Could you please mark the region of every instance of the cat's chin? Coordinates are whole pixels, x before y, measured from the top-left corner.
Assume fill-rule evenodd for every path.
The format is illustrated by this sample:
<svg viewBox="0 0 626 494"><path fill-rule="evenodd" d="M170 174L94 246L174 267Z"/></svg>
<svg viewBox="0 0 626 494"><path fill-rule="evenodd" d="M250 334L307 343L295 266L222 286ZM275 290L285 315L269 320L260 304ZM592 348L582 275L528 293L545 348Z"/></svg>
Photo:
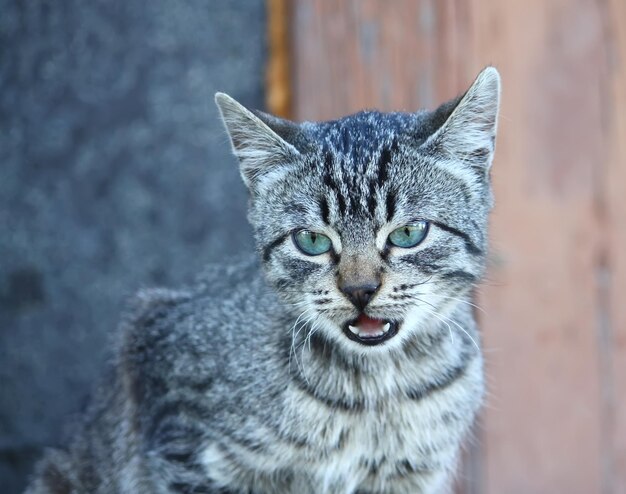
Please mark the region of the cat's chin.
<svg viewBox="0 0 626 494"><path fill-rule="evenodd" d="M397 335L399 325L396 321L381 319L375 319L363 314L357 317L346 322L342 327L343 333L351 340L366 346L374 346L382 344Z"/></svg>

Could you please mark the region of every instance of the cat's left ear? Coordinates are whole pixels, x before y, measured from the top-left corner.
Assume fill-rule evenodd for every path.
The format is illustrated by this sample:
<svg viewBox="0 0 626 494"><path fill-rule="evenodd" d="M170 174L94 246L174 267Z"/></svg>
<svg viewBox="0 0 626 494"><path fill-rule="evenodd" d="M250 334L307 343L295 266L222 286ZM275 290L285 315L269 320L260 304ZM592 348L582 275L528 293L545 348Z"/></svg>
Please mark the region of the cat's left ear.
<svg viewBox="0 0 626 494"><path fill-rule="evenodd" d="M443 124L420 146L421 150L435 156L440 156L454 160L470 167L483 176L488 175L494 152L500 96L500 77L498 71L493 67L487 67L478 76L467 92L460 99ZM449 111L449 103L447 109L444 104L440 109Z"/></svg>
<svg viewBox="0 0 626 494"><path fill-rule="evenodd" d="M278 134L292 135L296 133L297 124L261 113L254 113L229 96L223 93L216 93L215 100L230 138L233 151L239 161L241 174L245 184L250 189L254 189L258 182L269 175L282 173L287 165L300 155L299 151Z"/></svg>

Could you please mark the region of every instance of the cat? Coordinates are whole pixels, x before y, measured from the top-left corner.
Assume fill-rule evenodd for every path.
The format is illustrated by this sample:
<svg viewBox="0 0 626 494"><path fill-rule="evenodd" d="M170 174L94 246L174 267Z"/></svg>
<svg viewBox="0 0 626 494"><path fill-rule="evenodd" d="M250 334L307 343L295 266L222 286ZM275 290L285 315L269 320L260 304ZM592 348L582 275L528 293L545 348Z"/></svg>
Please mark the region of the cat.
<svg viewBox="0 0 626 494"><path fill-rule="evenodd" d="M68 449L50 451L39 464L26 493L379 493L436 493L449 491L461 447L485 395L479 333L472 314L471 292L485 270L488 215L493 203L490 180L499 106L500 76L494 67L485 68L466 93L431 112L391 113L365 111L333 121L299 124L247 109L224 93L215 97L250 197L249 214L259 252L258 259L209 268L194 286L178 291L155 289L139 293L121 325L115 360Z"/></svg>

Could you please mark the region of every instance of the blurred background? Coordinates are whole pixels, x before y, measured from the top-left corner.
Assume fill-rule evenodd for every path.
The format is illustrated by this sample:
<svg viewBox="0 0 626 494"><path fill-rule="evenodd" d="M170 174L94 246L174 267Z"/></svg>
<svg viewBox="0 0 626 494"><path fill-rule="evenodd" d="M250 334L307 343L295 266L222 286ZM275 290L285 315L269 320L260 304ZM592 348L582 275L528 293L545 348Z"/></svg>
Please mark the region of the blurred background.
<svg viewBox="0 0 626 494"><path fill-rule="evenodd" d="M458 493L626 493L626 2L622 0L308 0L152 1L0 0L0 492L19 493L42 448L62 441L63 427L82 407L107 355L107 342L128 296L142 286L176 286L192 279L205 263L252 250L250 231L245 220L245 192L212 101L214 91L223 89L245 104L298 120L329 119L367 107L401 111L434 106L466 89L481 68L493 63L503 77L503 100L493 177L496 195L489 276L477 294L484 339L490 396L463 461Z"/></svg>

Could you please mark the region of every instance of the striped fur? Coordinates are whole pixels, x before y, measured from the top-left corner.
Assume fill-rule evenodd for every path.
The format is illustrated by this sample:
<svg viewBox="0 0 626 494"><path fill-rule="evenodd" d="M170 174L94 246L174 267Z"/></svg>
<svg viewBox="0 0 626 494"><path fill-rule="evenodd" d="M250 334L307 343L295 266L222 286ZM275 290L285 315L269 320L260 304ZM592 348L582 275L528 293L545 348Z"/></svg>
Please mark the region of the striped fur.
<svg viewBox="0 0 626 494"><path fill-rule="evenodd" d="M363 112L332 122L296 124L245 109L225 94L216 97L250 194L250 216L261 260L209 268L196 284L184 291L154 290L140 293L123 324L116 360L68 449L50 452L40 464L27 493L138 492L171 493L435 493L448 491L461 444L480 406L484 390L479 336L472 314L471 291L484 272L488 213L492 205L489 174L494 145L500 82L495 68L486 68L466 94L432 112L414 114ZM339 280L361 280L376 277L382 284L365 309L370 317L397 322L398 334L378 346L365 346L346 337L340 327L360 313L339 289ZM330 253L309 257L295 247L292 234L302 227L326 234L333 241ZM427 238L415 248L399 249L386 241L393 229L420 220L429 222Z"/></svg>

